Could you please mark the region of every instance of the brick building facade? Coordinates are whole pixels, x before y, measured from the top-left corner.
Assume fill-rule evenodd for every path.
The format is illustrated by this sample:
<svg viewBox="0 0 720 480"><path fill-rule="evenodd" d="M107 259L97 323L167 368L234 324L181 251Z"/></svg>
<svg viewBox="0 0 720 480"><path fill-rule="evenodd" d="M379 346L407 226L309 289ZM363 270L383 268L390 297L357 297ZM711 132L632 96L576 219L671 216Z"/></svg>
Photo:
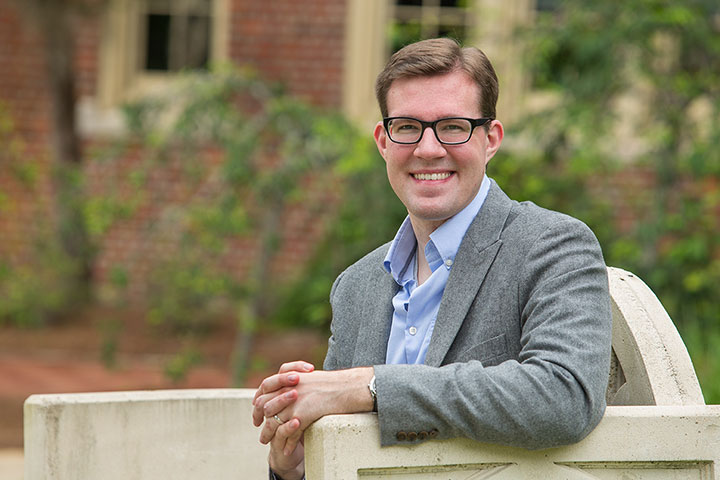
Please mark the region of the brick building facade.
<svg viewBox="0 0 720 480"><path fill-rule="evenodd" d="M114 0L94 2L105 7L77 17L74 26L78 128L89 156L94 143L119 133L119 106L127 100L155 91L173 77L172 56L152 59L151 42L173 39L173 18L184 18L188 27L205 34L207 60L253 66L266 80L285 84L289 92L317 106L340 110L366 130L379 118L372 89L373 81L394 45L405 37L402 28L420 28L423 36L451 33L471 44L481 45L496 67L502 85L498 115L508 126L533 102L527 73L517 59L519 48L511 39L516 27L532 20L534 9L553 2L477 0L464 1L436 0L398 1L383 0L177 0L170 2L151 0ZM50 180L53 132L43 36L21 0L0 0L0 142L5 144L0 152L0 259L18 263L29 251L29 240L45 235L54 218L54 194ZM103 237L94 270L102 285L116 266L121 265L128 271L137 298L143 297L143 279L149 268L148 261L168 251L169 240L157 228L172 206L186 202L190 191L178 182L172 168L153 173L153 201L139 209L132 217L119 222ZM315 239L322 233L322 222L312 217L318 212L293 206L283 216L285 245L276 262L287 273L311 255ZM242 273L257 250L257 239L240 239L228 265ZM89 190L102 193L108 177L118 174L96 163L88 168ZM338 191L327 187L313 188L310 197L317 205L331 205ZM654 182L642 172L636 179L618 177L612 191L634 191L633 181L641 179L646 186ZM619 219L623 227L629 228L633 214Z"/></svg>
<svg viewBox="0 0 720 480"><path fill-rule="evenodd" d="M0 127L0 139L13 145L0 155L0 259L21 263L33 239L47 234L53 223L53 190L49 175L53 142L50 98L43 38L29 11L15 0L0 0L0 119L6 127ZM274 0L266 3L249 0L209 1L213 14L210 40L213 59L254 67L265 79L284 83L291 93L321 107L340 110L342 103L343 52L346 12L346 0ZM77 16L74 29L76 86L79 121L86 156L92 155L92 144L108 135L117 124L112 121L120 103L135 93L122 90L132 84L133 79L110 94L103 90L107 75L118 71L111 65L125 62L112 45L115 39L107 37L122 23L137 20L127 17L137 12L126 8L129 2L117 2L106 9ZM177 181L177 173L171 168L153 173L154 201L138 209L133 216L114 225L103 238L95 263L95 274L100 284L106 282L113 268L122 264L133 281L135 298L140 298L150 262L168 248L166 240L152 225L161 222L165 212L174 205L186 201L191 192ZM313 241L322 234L322 222L312 221L310 211L292 205L283 217L286 248L279 253L276 263L289 272L312 254ZM257 248L257 239L240 239L229 259L231 266L241 272L246 269ZM117 174L96 163L88 162L87 175L90 190L101 193L107 175ZM334 188L311 188L310 201L319 204L333 203ZM23 164L28 165L27 174L23 174ZM125 77L131 77L135 73L125 71ZM218 38L226 43L217 47Z"/></svg>

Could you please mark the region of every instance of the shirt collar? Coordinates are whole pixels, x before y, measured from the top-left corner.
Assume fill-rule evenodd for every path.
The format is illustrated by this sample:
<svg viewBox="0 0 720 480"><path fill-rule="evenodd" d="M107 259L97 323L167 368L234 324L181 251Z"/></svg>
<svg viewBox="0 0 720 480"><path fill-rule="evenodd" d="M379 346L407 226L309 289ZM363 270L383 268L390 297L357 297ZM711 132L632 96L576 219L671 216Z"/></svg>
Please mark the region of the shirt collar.
<svg viewBox="0 0 720 480"><path fill-rule="evenodd" d="M383 263L385 270L392 275L392 276L399 285L403 285L408 281L414 278L415 251L417 243L416 239L409 216L407 216L401 226L392 242L388 252Z"/></svg>
<svg viewBox="0 0 720 480"><path fill-rule="evenodd" d="M445 222L430 234L430 240L426 246L425 251L430 267L433 272L443 263L447 268L451 267L458 249L467 230L481 208L486 198L490 188L490 179L485 175L478 192L471 202L462 210ZM383 263L385 270L390 273L398 284L402 285L414 279L415 251L417 244L416 238L408 215L404 221L391 244Z"/></svg>

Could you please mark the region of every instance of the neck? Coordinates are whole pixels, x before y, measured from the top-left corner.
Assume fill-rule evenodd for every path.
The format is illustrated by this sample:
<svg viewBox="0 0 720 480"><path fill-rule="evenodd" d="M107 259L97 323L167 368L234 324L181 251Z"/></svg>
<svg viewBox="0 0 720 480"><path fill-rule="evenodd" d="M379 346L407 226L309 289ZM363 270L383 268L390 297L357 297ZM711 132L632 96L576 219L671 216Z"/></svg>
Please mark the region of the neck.
<svg viewBox="0 0 720 480"><path fill-rule="evenodd" d="M443 224L445 220L431 221L418 220L411 216L411 220L417 243L416 255L417 269L417 277L418 285L420 285L428 279L432 272L425 256L425 247L430 240L430 234Z"/></svg>
<svg viewBox="0 0 720 480"><path fill-rule="evenodd" d="M416 253L417 275L417 279L418 285L422 285L430 276L432 272L426 259L424 249L424 245L421 247L419 243Z"/></svg>
<svg viewBox="0 0 720 480"><path fill-rule="evenodd" d="M430 239L430 234L442 225L447 220L439 220L435 221L429 220L420 220L410 215L410 219L417 242L420 251L423 249Z"/></svg>

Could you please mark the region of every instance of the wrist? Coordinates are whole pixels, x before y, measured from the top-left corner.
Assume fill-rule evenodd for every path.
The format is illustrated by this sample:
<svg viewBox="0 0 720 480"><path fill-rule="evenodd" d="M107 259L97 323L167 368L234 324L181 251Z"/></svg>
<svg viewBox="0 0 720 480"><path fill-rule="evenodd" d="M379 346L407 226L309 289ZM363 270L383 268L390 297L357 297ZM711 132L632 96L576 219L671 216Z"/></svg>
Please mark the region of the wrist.
<svg viewBox="0 0 720 480"><path fill-rule="evenodd" d="M373 396L370 389L370 384L374 376L374 367L362 367L355 369L356 378L353 389L354 393L352 403L354 406L351 411L344 413L353 413L372 412L375 404Z"/></svg>
<svg viewBox="0 0 720 480"><path fill-rule="evenodd" d="M372 412L377 412L377 396L376 381L376 377L373 373L373 375L368 385L368 388L372 398L373 404Z"/></svg>
<svg viewBox="0 0 720 480"><path fill-rule="evenodd" d="M305 472L301 473L299 477L282 477L278 474L274 472L272 468L270 470L270 480L292 480L296 478L299 480L305 480Z"/></svg>
<svg viewBox="0 0 720 480"><path fill-rule="evenodd" d="M297 457L287 457L280 453L280 459L275 458L272 454L268 456L269 476L270 480L301 480L305 478L304 459L301 454L297 463L296 462ZM297 448L301 448L299 444Z"/></svg>

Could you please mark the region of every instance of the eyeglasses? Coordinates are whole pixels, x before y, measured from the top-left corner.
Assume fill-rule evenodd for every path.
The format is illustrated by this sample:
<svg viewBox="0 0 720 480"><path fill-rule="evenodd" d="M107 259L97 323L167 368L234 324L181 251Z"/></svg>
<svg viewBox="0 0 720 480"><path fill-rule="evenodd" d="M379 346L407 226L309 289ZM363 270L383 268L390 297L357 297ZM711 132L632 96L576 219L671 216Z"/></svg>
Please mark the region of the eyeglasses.
<svg viewBox="0 0 720 480"><path fill-rule="evenodd" d="M414 144L419 142L427 128L431 127L439 143L447 145L456 145L465 143L469 141L475 128L484 125L494 119L490 118L479 118L475 119L459 117L444 118L431 122L427 122L409 117L387 117L383 119L384 127L391 141L400 144Z"/></svg>

